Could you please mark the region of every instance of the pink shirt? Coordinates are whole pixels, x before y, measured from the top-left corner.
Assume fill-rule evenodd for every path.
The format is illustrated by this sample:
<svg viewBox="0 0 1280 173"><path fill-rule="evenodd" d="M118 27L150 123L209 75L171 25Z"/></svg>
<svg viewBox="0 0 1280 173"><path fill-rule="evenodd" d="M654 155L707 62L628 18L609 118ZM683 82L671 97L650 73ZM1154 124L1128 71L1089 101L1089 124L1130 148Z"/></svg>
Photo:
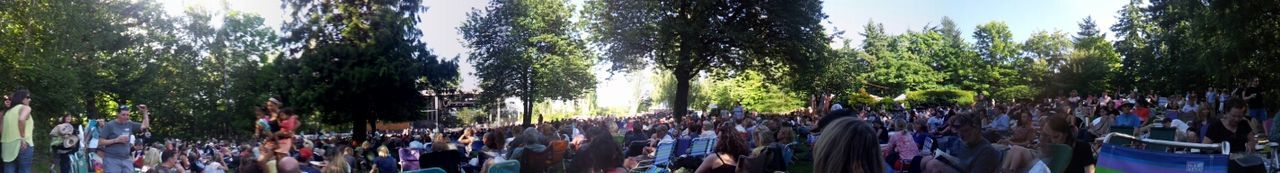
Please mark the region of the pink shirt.
<svg viewBox="0 0 1280 173"><path fill-rule="evenodd" d="M900 159L909 161L919 154L919 150L913 138L908 134L902 134L898 132L890 133L890 139L889 144L892 151L897 151Z"/></svg>
<svg viewBox="0 0 1280 173"><path fill-rule="evenodd" d="M298 126L298 120L295 118L292 118L284 120L283 121L279 123L281 127L280 127L282 131L294 132L294 131Z"/></svg>

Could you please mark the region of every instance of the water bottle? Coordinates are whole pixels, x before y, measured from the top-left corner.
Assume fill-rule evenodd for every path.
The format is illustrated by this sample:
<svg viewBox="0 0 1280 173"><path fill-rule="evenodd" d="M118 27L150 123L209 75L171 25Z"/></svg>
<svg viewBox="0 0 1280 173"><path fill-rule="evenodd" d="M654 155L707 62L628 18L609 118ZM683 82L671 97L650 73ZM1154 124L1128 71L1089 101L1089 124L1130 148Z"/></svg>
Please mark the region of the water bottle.
<svg viewBox="0 0 1280 173"><path fill-rule="evenodd" d="M119 135L128 135L130 136L128 145L129 144L132 145L134 141L133 137L132 136L131 129L127 128L125 130L124 128L124 133Z"/></svg>

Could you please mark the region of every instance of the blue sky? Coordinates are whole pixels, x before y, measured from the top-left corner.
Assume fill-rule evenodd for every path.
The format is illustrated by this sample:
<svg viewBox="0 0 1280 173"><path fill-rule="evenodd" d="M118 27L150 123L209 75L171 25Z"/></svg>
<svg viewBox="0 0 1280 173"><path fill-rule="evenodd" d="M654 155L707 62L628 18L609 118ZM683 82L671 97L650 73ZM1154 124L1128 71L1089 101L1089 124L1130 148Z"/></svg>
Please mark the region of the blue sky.
<svg viewBox="0 0 1280 173"><path fill-rule="evenodd" d="M977 25L993 21L1003 21L1010 27L1014 40L1020 42L1036 31L1060 31L1071 33L1078 31L1078 22L1091 15L1101 30L1106 31L1115 21L1116 11L1129 1L1119 0L1056 0L1050 1L1032 0L881 0L829 0L824 3L824 10L829 16L828 21L836 28L846 31L845 36L855 42L863 39L858 33L863 32L863 26L870 20L884 24L886 33L899 34L911 30L917 30L926 25L938 26L943 16L947 16L953 19L969 41L973 41L971 35Z"/></svg>
<svg viewBox="0 0 1280 173"><path fill-rule="evenodd" d="M894 34L904 33L909 30L917 30L926 25L938 25L944 15L953 19L969 41L973 41L971 35L975 26L992 21L1004 21L1010 28L1014 41L1021 42L1036 31L1061 31L1074 34L1078 29L1077 23L1087 16L1092 16L1100 29L1110 37L1109 27L1116 22L1116 12L1128 1L1122 0L825 0L823 9L829 15L827 27L846 31L843 37L854 41L854 47L863 39L859 34L870 19L883 24L887 33ZM477 88L478 79L473 75L474 69L465 58L467 51L456 28L466 19L466 13L475 8L481 8L487 4L488 0L425 0L424 4L431 9L422 14L422 23L418 26L425 34L423 39L437 56L450 58L461 54L462 90L473 90ZM601 81L597 87L599 106L628 106L633 102L626 98L635 98L636 86L647 86L644 74L610 74L598 68L596 77ZM277 29L285 18L279 1L269 0L225 0L228 9L261 14L266 20L266 24ZM171 14L179 15L185 7L223 8L223 0L159 0ZM575 5L581 4L582 0L570 0Z"/></svg>

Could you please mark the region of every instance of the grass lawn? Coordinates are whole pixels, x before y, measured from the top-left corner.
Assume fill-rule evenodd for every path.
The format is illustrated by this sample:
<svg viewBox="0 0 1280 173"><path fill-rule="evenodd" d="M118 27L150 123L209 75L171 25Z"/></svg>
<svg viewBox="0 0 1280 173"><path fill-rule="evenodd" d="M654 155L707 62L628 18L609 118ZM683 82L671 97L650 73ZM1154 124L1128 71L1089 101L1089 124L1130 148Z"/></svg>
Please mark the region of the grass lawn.
<svg viewBox="0 0 1280 173"><path fill-rule="evenodd" d="M810 161L798 161L794 163L788 168L789 172L794 173L812 173L813 171L813 163Z"/></svg>

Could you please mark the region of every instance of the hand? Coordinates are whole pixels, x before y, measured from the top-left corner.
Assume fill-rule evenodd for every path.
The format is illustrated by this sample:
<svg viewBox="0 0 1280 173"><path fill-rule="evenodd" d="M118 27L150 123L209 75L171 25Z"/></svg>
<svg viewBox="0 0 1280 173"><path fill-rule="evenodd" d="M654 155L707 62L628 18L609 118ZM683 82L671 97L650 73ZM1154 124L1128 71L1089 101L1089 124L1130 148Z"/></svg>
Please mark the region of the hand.
<svg viewBox="0 0 1280 173"><path fill-rule="evenodd" d="M116 139L113 139L113 143L123 143L128 141L129 139L129 135L125 134L121 134L123 135L119 135Z"/></svg>

